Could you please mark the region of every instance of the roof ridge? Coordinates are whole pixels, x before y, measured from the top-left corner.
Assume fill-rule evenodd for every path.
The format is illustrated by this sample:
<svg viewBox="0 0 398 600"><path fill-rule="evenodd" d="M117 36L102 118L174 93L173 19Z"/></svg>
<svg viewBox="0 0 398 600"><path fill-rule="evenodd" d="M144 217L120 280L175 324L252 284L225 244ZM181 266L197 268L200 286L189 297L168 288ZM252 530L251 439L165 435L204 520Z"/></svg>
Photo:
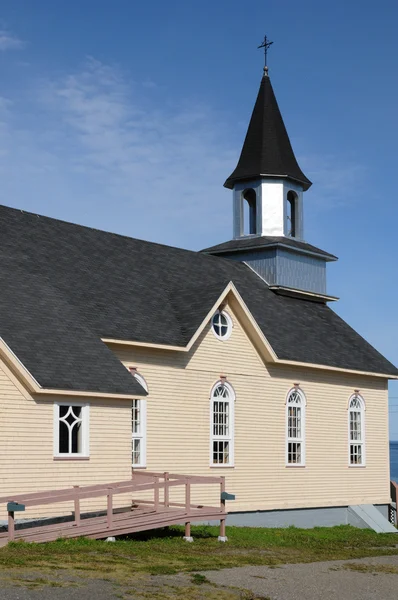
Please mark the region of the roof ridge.
<svg viewBox="0 0 398 600"><path fill-rule="evenodd" d="M134 237L112 231L108 231L103 229L69 221L25 210L12 207L2 204L0 204L0 210L4 209L12 212L25 214L34 217L48 221L60 223L74 227L98 232L100 233L146 244L175 250L183 252L187 252L196 255L200 254L201 250L194 250L157 242Z"/></svg>

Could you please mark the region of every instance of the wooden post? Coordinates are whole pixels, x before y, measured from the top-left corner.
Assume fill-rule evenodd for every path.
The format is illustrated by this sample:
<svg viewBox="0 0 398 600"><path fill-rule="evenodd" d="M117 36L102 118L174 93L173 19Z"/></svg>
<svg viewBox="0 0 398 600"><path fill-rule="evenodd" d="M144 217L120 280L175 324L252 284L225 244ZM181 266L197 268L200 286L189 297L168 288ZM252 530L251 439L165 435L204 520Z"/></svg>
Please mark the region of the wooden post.
<svg viewBox="0 0 398 600"><path fill-rule="evenodd" d="M156 476L154 479L154 506L155 512L158 512L159 508L159 477Z"/></svg>
<svg viewBox="0 0 398 600"><path fill-rule="evenodd" d="M14 512L9 510L8 515L8 540L12 542L15 538L15 525Z"/></svg>
<svg viewBox="0 0 398 600"><path fill-rule="evenodd" d="M226 509L225 504L225 500L223 497L223 492L225 492L225 477L223 476L221 477L220 490L220 507L221 511L220 526L220 534L218 538L218 541L222 541L223 542L227 541L226 533L225 520L225 515Z"/></svg>
<svg viewBox="0 0 398 600"><path fill-rule="evenodd" d="M79 486L74 486L72 487L76 490L75 493L74 505L75 521L75 525L78 526L80 525L80 501L78 495Z"/></svg>
<svg viewBox="0 0 398 600"><path fill-rule="evenodd" d="M164 506L167 507L169 506L169 487L168 483L169 479L169 474L168 472L164 472Z"/></svg>
<svg viewBox="0 0 398 600"><path fill-rule="evenodd" d="M108 488L109 490L107 496L107 527L111 529L113 517L113 499L112 488Z"/></svg>
<svg viewBox="0 0 398 600"><path fill-rule="evenodd" d="M191 485L189 481L187 481L185 485L186 485L185 496L185 509L187 514L189 514L190 510L190 506L191 502L190 500L191 496Z"/></svg>
<svg viewBox="0 0 398 600"><path fill-rule="evenodd" d="M186 522L185 525L185 538L190 538L191 536L191 526L190 522Z"/></svg>
<svg viewBox="0 0 398 600"><path fill-rule="evenodd" d="M185 509L187 516L190 514L191 498L191 484L189 480L187 480L185 484ZM193 542L193 537L191 537L191 525L189 521L188 520L185 524L185 534L183 539L188 542Z"/></svg>

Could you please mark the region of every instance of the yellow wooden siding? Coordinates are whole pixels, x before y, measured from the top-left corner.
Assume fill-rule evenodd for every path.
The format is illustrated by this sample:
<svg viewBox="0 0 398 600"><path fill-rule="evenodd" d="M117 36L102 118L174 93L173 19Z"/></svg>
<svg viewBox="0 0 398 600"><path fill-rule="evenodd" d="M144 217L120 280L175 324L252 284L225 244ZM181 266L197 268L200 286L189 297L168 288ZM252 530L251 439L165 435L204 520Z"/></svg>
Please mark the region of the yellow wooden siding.
<svg viewBox="0 0 398 600"><path fill-rule="evenodd" d="M227 478L227 490L236 494L236 501L229 503L229 510L256 510L369 503L385 503L389 502L388 422L387 382L380 378L278 365L264 365L230 308L234 324L232 336L225 342L216 339L208 325L189 352L129 347L113 349L127 367L135 366L150 386L147 401L147 470L223 476ZM53 397L42 400L29 398L5 368L0 371L0 495L128 479L131 474L131 403L126 400L90 400L90 461L53 461ZM210 467L210 390L222 374L235 389L235 468ZM306 448L306 467L285 467L285 401L287 392L298 381L307 398ZM366 468L348 468L348 398L358 387L366 403ZM218 502L219 487L206 486L192 492L193 502ZM105 506L105 499L90 504L90 509ZM51 514L64 513L65 507L51 507ZM116 505L126 504L128 498L118 497ZM50 514L47 507L34 514ZM174 489L171 498L183 498Z"/></svg>
<svg viewBox="0 0 398 600"><path fill-rule="evenodd" d="M20 392L7 373L4 364L0 366L0 496L14 495L48 489L60 489L77 485L87 485L129 479L131 475L131 402L124 400L90 400L90 455L89 460L58 461L53 459L53 403L57 398L49 398L45 400L28 399ZM36 515L64 514L73 510L72 505L64 506L60 504L40 509L30 509L25 513L19 513L17 517L28 517ZM106 498L82 503L83 509L96 509L106 506ZM115 507L129 503L128 497L115 497ZM0 518L5 518L5 506L0 506ZM86 402L84 398L71 398L71 403L78 401ZM68 402L67 397L57 399L63 402Z"/></svg>
<svg viewBox="0 0 398 600"><path fill-rule="evenodd" d="M228 490L236 494L237 499L229 505L231 510L253 510L389 502L388 417L387 382L380 378L278 365L264 365L229 307L234 323L232 335L226 342L219 341L213 334L209 324L189 353L129 347L117 350L117 355L128 366L135 366L148 382L147 419L148 428L147 469L154 470L198 474L226 475ZM226 375L236 394L235 415L235 468L210 467L210 390L221 375ZM306 467L285 467L285 401L287 392L297 381L307 397L306 448ZM348 398L359 387L366 403L366 467L348 467Z"/></svg>

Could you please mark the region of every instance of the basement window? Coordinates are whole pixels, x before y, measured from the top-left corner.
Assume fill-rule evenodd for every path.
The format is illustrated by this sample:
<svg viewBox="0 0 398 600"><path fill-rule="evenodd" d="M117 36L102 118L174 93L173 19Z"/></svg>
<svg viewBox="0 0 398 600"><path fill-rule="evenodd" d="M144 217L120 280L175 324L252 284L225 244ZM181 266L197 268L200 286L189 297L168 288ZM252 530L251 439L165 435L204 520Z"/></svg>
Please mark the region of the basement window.
<svg viewBox="0 0 398 600"><path fill-rule="evenodd" d="M230 316L224 311L217 311L214 315L212 319L212 329L215 336L219 339L224 341L228 339L232 332L232 320Z"/></svg>
<svg viewBox="0 0 398 600"><path fill-rule="evenodd" d="M89 457L89 405L77 403L70 404L66 403L54 403L54 456L59 457Z"/></svg>
<svg viewBox="0 0 398 600"><path fill-rule="evenodd" d="M296 388L289 392L286 403L286 466L305 466L305 408L306 400L302 391Z"/></svg>

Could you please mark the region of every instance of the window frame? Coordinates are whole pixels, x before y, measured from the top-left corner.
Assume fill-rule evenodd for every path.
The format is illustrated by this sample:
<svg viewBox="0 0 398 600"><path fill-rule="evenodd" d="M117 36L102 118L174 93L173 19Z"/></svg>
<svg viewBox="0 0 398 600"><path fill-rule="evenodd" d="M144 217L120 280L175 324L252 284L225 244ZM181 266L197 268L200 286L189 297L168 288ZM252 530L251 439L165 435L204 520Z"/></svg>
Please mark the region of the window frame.
<svg viewBox="0 0 398 600"><path fill-rule="evenodd" d="M289 390L286 396L285 405L285 466L291 468L301 468L306 466L306 407L307 403L306 396L302 389L295 386ZM301 410L300 415L300 421L301 437L289 437L289 399L293 393L297 393L301 400L300 406ZM301 458L300 462L289 462L289 444L293 444L291 443L301 444Z"/></svg>
<svg viewBox="0 0 398 600"><path fill-rule="evenodd" d="M146 453L147 431L147 423L146 400L139 398L136 399L132 400L131 407L131 421L132 457L132 461L131 459L133 469L146 468ZM133 403L138 403L138 409L140 413L140 429L138 432L134 432L132 427L133 421ZM140 441L140 463L133 463L133 443L136 439Z"/></svg>
<svg viewBox="0 0 398 600"><path fill-rule="evenodd" d="M64 458L72 460L82 458L89 458L90 454L89 447L89 429L90 409L90 405L87 403L71 401L67 402L54 402L53 415L53 454L54 458ZM61 406L77 406L82 408L81 419L82 417L82 451L78 453L74 453L70 452L66 453L61 453L59 450L59 444L60 440L59 431L60 409Z"/></svg>
<svg viewBox="0 0 398 600"><path fill-rule="evenodd" d="M140 414L140 432L133 432L132 424L133 422L131 411L131 417L132 451L132 469L139 469L146 468L147 440L147 404L145 399L137 398L131 401L131 409L133 412L133 403L138 402ZM133 444L134 440L140 440L140 463L133 463ZM144 377L139 372L134 372L133 376L148 394L148 386Z"/></svg>
<svg viewBox="0 0 398 600"><path fill-rule="evenodd" d="M236 396L233 387L226 381L218 380L212 387L210 395L210 447L209 466L212 468L234 468L235 464L234 457L235 419L235 406ZM229 398L220 400L228 402L229 408L229 431L228 435L214 435L214 402L220 401L217 396L214 396L215 392L219 386L223 386L228 390ZM229 463L215 463L213 453L214 453L213 444L217 441L225 441L229 443Z"/></svg>
<svg viewBox="0 0 398 600"><path fill-rule="evenodd" d="M219 341L225 341L229 339L232 333L233 326L233 322L231 316L224 310L220 310L219 308L213 315L211 319L211 328L214 335ZM227 324L228 329L226 334L224 336L220 336L215 330L214 325L214 320L217 315L220 315L226 318Z"/></svg>
<svg viewBox="0 0 398 600"><path fill-rule="evenodd" d="M366 421L365 416L366 408L366 404L362 395L358 392L354 392L349 398L347 410L348 414L347 422L348 432L348 464L349 468L362 468L366 467ZM351 412L359 412L361 421L360 423L361 431L361 441L351 439L351 430L350 426L351 422ZM351 446L356 446L361 446L361 456L362 460L361 463L351 463ZM361 406L359 410L351 408L351 404L354 398L358 399Z"/></svg>

